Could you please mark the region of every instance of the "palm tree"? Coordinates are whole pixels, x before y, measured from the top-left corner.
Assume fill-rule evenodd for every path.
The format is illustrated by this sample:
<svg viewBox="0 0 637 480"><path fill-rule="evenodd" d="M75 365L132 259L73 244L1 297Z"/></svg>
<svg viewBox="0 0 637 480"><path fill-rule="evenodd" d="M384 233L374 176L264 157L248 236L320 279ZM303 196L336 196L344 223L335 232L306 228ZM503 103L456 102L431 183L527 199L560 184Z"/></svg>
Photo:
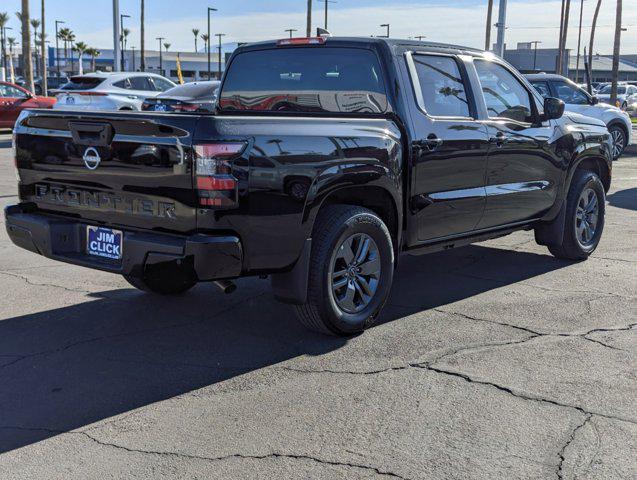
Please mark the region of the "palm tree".
<svg viewBox="0 0 637 480"><path fill-rule="evenodd" d="M195 53L197 53L197 45L198 37L200 30L193 27L192 32L194 36L195 48Z"/></svg>
<svg viewBox="0 0 637 480"><path fill-rule="evenodd" d="M205 48L205 53L207 53L209 48L209 37L207 34L203 34L202 33L201 38L204 42Z"/></svg>
<svg viewBox="0 0 637 480"><path fill-rule="evenodd" d="M127 38L130 33L130 31L128 28L124 28L121 33L120 35L121 53L121 66L122 70L126 70L125 65L125 58L127 42Z"/></svg>
<svg viewBox="0 0 637 480"><path fill-rule="evenodd" d="M592 63L593 59L593 55L594 39L597 21L601 5L602 0L597 0L597 2L592 22L590 38L589 44L588 59L588 63L590 72L592 73L593 65ZM589 87L589 93L593 93L590 90L590 84ZM592 81L592 78L589 80Z"/></svg>
<svg viewBox="0 0 637 480"><path fill-rule="evenodd" d="M23 73L26 80L26 88L30 90L31 93L35 93L33 73L32 62L32 55L29 14L29 0L22 0L19 15L22 25L22 37L23 69Z"/></svg>
<svg viewBox="0 0 637 480"><path fill-rule="evenodd" d="M7 40L9 47L9 67L10 79L11 83L15 83L15 74L13 62L13 51L14 47L16 44L16 38L14 37L9 37Z"/></svg>
<svg viewBox="0 0 637 480"><path fill-rule="evenodd" d="M84 42L77 42L75 45L74 50L78 52L78 73L79 75L83 75L83 61L82 57L83 53L87 51L88 47Z"/></svg>
<svg viewBox="0 0 637 480"><path fill-rule="evenodd" d="M617 104L617 87L618 79L620 47L622 16L622 0L617 0L616 13L616 18L614 42L612 69L611 103L612 104Z"/></svg>
<svg viewBox="0 0 637 480"><path fill-rule="evenodd" d="M171 45L172 44L167 42L163 44L164 47L166 52L168 51Z"/></svg>
<svg viewBox="0 0 637 480"><path fill-rule="evenodd" d="M1 39L0 54L1 56L0 61L4 67L6 65L6 59L5 40L3 35ZM9 18L9 14L6 12L0 12L0 30L4 28L8 22Z"/></svg>
<svg viewBox="0 0 637 480"><path fill-rule="evenodd" d="M96 70L96 59L101 53L97 48L91 47L87 49L86 49L85 53L91 57L91 69L94 73Z"/></svg>
<svg viewBox="0 0 637 480"><path fill-rule="evenodd" d="M64 60L65 66L67 65L68 53L68 44L69 38L72 33L70 29L65 27L66 28L61 28L58 33L58 38L63 42L64 54Z"/></svg>
<svg viewBox="0 0 637 480"><path fill-rule="evenodd" d="M39 69L38 67L39 63L40 63L38 59L39 55L38 48L38 30L41 24L40 20L34 18L30 20L30 24L33 29L34 45L35 66L34 64L35 75L37 78Z"/></svg>
<svg viewBox="0 0 637 480"><path fill-rule="evenodd" d="M140 22L141 26L140 41L140 69L143 73L145 70L145 4L144 0L141 0L141 15Z"/></svg>

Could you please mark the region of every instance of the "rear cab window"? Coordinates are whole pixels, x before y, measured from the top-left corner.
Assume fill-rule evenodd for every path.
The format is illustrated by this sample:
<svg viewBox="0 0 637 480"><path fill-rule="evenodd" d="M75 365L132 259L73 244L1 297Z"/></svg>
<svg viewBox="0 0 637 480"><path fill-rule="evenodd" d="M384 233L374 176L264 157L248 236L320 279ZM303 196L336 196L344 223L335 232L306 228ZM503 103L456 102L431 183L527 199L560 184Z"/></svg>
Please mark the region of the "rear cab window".
<svg viewBox="0 0 637 480"><path fill-rule="evenodd" d="M240 111L259 112L304 112L381 114L387 112L389 108L385 86L379 61L376 54L369 49L321 46L317 47L296 47L244 52L237 55L229 67L219 98L219 111L224 112Z"/></svg>
<svg viewBox="0 0 637 480"><path fill-rule="evenodd" d="M72 77L69 82L63 85L60 89L61 90L71 91L76 90L89 90L94 88L103 83L105 79L104 78L90 77Z"/></svg>

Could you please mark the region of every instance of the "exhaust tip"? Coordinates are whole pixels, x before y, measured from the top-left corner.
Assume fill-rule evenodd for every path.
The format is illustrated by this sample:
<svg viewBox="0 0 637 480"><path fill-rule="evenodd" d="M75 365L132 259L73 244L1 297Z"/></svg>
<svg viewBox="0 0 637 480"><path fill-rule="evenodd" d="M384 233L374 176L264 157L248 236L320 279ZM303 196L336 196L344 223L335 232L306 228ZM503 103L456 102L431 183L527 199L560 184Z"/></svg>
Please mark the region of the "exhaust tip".
<svg viewBox="0 0 637 480"><path fill-rule="evenodd" d="M226 294L230 294L234 292L237 288L236 284L234 282L227 280L218 280L213 282L218 288L222 290L222 292Z"/></svg>

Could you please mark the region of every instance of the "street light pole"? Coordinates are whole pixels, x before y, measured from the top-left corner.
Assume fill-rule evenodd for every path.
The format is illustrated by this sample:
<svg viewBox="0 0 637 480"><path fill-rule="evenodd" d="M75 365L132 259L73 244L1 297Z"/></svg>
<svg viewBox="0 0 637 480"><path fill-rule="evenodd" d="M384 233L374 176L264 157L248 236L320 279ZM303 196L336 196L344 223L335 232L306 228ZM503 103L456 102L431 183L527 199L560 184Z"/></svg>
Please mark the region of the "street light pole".
<svg viewBox="0 0 637 480"><path fill-rule="evenodd" d="M287 29L284 31L289 32L289 38L293 38L293 32L295 32L298 30L296 29Z"/></svg>
<svg viewBox="0 0 637 480"><path fill-rule="evenodd" d="M135 54L135 47L133 46L131 46L132 58L132 71L134 72L136 71Z"/></svg>
<svg viewBox="0 0 637 480"><path fill-rule="evenodd" d="M390 24L382 24L379 26L384 27L387 29L386 39L390 37Z"/></svg>
<svg viewBox="0 0 637 480"><path fill-rule="evenodd" d="M534 73L536 70L537 52L538 44L543 42L539 41L532 41L531 44L534 44L534 52L533 69Z"/></svg>
<svg viewBox="0 0 637 480"><path fill-rule="evenodd" d="M120 71L120 65L118 61L120 57L120 45L119 43L120 39L119 4L119 0L113 0L113 39L114 45L113 54L113 69L116 73Z"/></svg>
<svg viewBox="0 0 637 480"><path fill-rule="evenodd" d="M57 73L58 80L61 76L60 71L59 52L58 39L59 41L58 25L60 24L64 24L65 22L63 21L55 20L55 42L56 48L55 57Z"/></svg>
<svg viewBox="0 0 637 480"><path fill-rule="evenodd" d="M42 79L41 84L42 94L48 97L47 67L46 62L47 54L46 56L45 23L46 25L45 16L45 0L41 0L41 66L41 73Z"/></svg>
<svg viewBox="0 0 637 480"><path fill-rule="evenodd" d="M207 79L211 81L211 57L210 48L211 40L210 42L211 37L211 33L210 29L211 25L210 15L212 11L219 11L215 8L211 7L207 7L207 33L208 37L207 44L207 75L208 73Z"/></svg>
<svg viewBox="0 0 637 480"><path fill-rule="evenodd" d="M504 57L504 53L505 47L504 47L506 24L506 14L507 0L500 0L499 5L499 12L497 27L497 38L496 53L502 58Z"/></svg>
<svg viewBox="0 0 637 480"><path fill-rule="evenodd" d="M166 38L164 37L157 37L156 40L158 40L159 44L159 63L160 75L163 75L163 71L162 52L162 41Z"/></svg>
<svg viewBox="0 0 637 480"><path fill-rule="evenodd" d="M121 70L125 72L125 63L124 56L125 52L124 43L124 39L123 30L124 32L123 19L126 18L130 18L130 15L122 14L120 14L120 28L121 34L120 32L121 52Z"/></svg>
<svg viewBox="0 0 637 480"><path fill-rule="evenodd" d="M420 41L422 41L423 38L427 38L427 37L423 35L419 35L412 38L417 39Z"/></svg>
<svg viewBox="0 0 637 480"><path fill-rule="evenodd" d="M222 72L221 62L222 52L222 37L226 35L227 34L219 33L214 35L218 37L218 70L219 80L221 80Z"/></svg>

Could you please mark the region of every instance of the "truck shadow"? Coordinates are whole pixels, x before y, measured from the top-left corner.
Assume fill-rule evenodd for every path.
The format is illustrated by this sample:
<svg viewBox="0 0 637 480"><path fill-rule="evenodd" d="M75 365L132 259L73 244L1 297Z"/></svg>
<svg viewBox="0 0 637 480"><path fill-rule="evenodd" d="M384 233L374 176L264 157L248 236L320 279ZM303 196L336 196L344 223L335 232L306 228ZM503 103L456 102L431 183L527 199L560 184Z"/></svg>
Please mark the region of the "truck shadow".
<svg viewBox="0 0 637 480"><path fill-rule="evenodd" d="M607 199L610 205L619 208L633 210L637 210L637 188L631 188L627 189L621 190L609 195L608 195Z"/></svg>
<svg viewBox="0 0 637 480"><path fill-rule="evenodd" d="M159 298L128 289L120 289L91 294L86 302L0 321L0 452L5 452L157 402L183 395L303 355L317 356L343 347L348 340L315 335L299 326L289 307L277 303L270 296L268 282L246 278L235 295L223 296L206 284L186 295L171 299ZM515 283L569 265L546 255L516 252L481 246L419 257L404 258L382 323L400 320L403 316L473 296L503 285ZM471 272L480 267L480 276L491 280L473 278ZM37 287L32 287L34 296L38 294Z"/></svg>

